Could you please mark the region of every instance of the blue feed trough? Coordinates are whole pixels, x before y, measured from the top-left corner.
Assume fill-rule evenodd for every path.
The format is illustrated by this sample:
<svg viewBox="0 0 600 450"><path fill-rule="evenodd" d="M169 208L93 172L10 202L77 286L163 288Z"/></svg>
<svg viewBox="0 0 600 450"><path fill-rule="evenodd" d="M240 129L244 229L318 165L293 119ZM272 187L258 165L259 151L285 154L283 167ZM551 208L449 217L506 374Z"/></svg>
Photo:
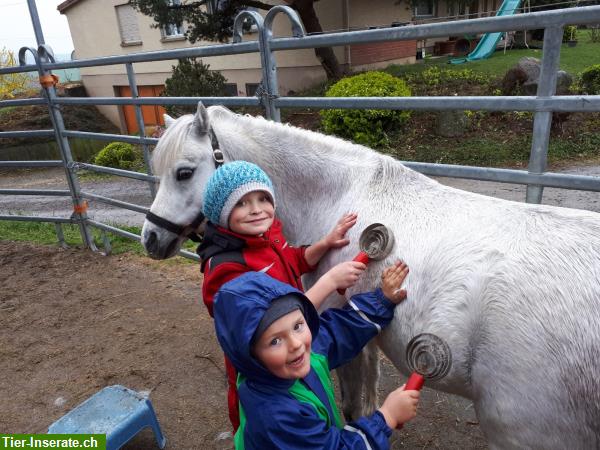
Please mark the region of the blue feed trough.
<svg viewBox="0 0 600 450"><path fill-rule="evenodd" d="M120 385L114 385L105 388L98 392L52 424L48 429L48 433L71 434L77 433L106 434L107 440L107 450L116 450L120 448L144 428L148 427L152 428L159 447L164 448L166 440L161 431L155 412L149 399L137 392Z"/></svg>

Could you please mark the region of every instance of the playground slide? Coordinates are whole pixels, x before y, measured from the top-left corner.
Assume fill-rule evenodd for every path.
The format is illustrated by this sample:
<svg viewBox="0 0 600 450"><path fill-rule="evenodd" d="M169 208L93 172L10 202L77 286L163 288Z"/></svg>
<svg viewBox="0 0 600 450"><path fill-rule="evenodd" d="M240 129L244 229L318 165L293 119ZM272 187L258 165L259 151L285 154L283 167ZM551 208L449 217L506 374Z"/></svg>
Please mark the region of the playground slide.
<svg viewBox="0 0 600 450"><path fill-rule="evenodd" d="M483 36L476 47L466 58L462 58L450 60L450 63L454 64L458 64L470 61L485 59L489 58L494 52L499 41L504 33L502 32L496 32L494 33L488 33ZM497 12L495 16L500 16L513 15L520 5L522 0L504 0Z"/></svg>

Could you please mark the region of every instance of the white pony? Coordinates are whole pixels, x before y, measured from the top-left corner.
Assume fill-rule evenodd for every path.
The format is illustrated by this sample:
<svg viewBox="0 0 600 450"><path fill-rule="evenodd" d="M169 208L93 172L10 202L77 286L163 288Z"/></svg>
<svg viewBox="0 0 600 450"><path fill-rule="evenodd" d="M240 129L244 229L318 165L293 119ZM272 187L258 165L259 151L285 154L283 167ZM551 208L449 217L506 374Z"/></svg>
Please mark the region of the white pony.
<svg viewBox="0 0 600 450"><path fill-rule="evenodd" d="M600 213L505 201L446 187L406 167L394 159L340 139L252 117L237 115L220 106L205 109L200 103L197 114L168 120L168 128L154 152L153 165L162 182L151 209L152 213L183 227L181 236L146 220L141 238L151 257L164 258L174 256L202 205L203 186L215 169L210 135L214 132L226 160L248 160L261 166L272 178L286 235L292 243L310 243L327 233L343 212L357 211L360 221L350 232L351 245L329 253L320 264L316 277L335 264L356 255L360 231L373 222L388 224L395 236L395 248L386 260L372 264L349 294L376 288L382 267L400 258L411 267L405 286L409 298L397 308L393 323L378 337L379 346L401 372L409 374L405 359L406 344L418 333L433 333L448 343L453 357L449 374L428 386L472 399L483 432L491 448L600 449ZM367 380L366 410L375 407L374 382L377 372L377 358L370 354L343 378L344 412L360 413L360 385Z"/></svg>

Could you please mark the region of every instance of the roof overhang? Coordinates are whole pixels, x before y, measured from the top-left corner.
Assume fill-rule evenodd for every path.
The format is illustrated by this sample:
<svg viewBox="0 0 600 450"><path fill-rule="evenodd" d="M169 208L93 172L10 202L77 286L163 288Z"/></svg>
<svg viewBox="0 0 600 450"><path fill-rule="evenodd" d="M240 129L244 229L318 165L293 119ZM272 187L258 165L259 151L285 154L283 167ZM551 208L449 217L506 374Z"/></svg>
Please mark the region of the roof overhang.
<svg viewBox="0 0 600 450"><path fill-rule="evenodd" d="M67 0L57 5L57 10L62 14L64 14L66 10L73 6L81 1L82 0Z"/></svg>

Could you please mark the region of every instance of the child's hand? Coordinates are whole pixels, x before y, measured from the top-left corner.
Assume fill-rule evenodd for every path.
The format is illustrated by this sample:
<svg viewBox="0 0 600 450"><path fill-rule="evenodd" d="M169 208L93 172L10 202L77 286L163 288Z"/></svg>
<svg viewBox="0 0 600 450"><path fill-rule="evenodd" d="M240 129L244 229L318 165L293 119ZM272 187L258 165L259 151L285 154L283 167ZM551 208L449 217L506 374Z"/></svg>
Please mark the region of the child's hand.
<svg viewBox="0 0 600 450"><path fill-rule="evenodd" d="M360 262L352 261L346 261L335 266L322 276L327 278L332 284L332 290L337 289L346 289L352 287L357 281L366 268L366 265Z"/></svg>
<svg viewBox="0 0 600 450"><path fill-rule="evenodd" d="M393 429L415 417L417 413L417 408L420 395L420 391L412 390L404 391L404 385L389 394L379 410L383 415L389 427Z"/></svg>
<svg viewBox="0 0 600 450"><path fill-rule="evenodd" d="M409 271L408 266L404 263L398 260L394 265L384 269L382 276L382 290L385 297L389 299L392 303L397 304L399 303L407 297L407 293L401 286L405 279Z"/></svg>
<svg viewBox="0 0 600 450"><path fill-rule="evenodd" d="M330 248L340 248L345 246L349 244L349 239L345 238L347 231L355 225L357 220L357 213L348 213L341 218L333 229L324 239L329 249Z"/></svg>

